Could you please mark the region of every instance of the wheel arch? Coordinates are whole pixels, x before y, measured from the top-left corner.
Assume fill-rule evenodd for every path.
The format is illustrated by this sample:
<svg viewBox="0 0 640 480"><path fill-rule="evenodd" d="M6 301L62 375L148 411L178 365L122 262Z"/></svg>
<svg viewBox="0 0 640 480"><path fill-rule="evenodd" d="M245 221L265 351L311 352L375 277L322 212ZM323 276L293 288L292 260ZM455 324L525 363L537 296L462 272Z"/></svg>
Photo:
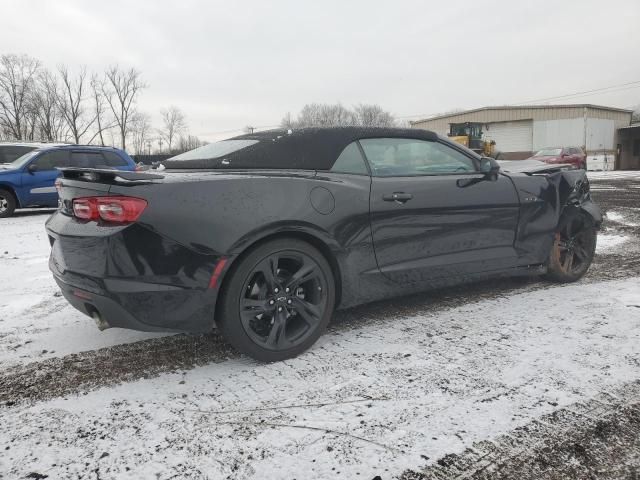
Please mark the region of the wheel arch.
<svg viewBox="0 0 640 480"><path fill-rule="evenodd" d="M21 208L21 202L19 197L15 189L12 185L3 183L0 183L0 190L5 190L12 194L16 202L16 208Z"/></svg>
<svg viewBox="0 0 640 480"><path fill-rule="evenodd" d="M338 262L336 256L330 247L328 242L316 234L311 233L307 230L303 230L298 228L284 228L273 232L267 233L244 244L242 248L233 258L222 279L218 296L220 297L227 287L234 272L241 260L245 257L252 251L267 242L278 239L297 239L305 242L316 248L323 256L330 266L335 281L336 307L339 306L342 298L342 271Z"/></svg>

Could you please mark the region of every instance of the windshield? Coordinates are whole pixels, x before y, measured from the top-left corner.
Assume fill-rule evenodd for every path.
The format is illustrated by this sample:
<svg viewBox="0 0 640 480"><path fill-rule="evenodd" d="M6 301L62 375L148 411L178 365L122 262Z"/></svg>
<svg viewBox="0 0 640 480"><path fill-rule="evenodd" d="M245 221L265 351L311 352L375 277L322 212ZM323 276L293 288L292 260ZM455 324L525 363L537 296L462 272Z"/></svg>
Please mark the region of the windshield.
<svg viewBox="0 0 640 480"><path fill-rule="evenodd" d="M190 151L181 154L168 159L171 161L194 160L214 159L231 154L240 150L258 143L258 140L253 140L246 139L242 140L226 140L208 144Z"/></svg>
<svg viewBox="0 0 640 480"><path fill-rule="evenodd" d="M560 148L549 148L547 149L543 149L539 151L534 155L536 156L559 156L561 153L562 149Z"/></svg>
<svg viewBox="0 0 640 480"><path fill-rule="evenodd" d="M9 163L12 167L19 168L25 165L29 160L35 156L38 152L37 150L33 150L33 151L27 153L21 156Z"/></svg>

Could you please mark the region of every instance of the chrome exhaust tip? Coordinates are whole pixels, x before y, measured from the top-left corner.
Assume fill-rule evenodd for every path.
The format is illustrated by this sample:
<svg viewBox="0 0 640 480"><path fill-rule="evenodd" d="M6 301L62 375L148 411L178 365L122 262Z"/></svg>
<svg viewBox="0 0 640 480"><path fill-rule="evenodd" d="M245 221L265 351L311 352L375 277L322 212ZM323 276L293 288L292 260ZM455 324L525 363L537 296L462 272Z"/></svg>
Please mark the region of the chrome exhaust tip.
<svg viewBox="0 0 640 480"><path fill-rule="evenodd" d="M98 311L97 310L92 312L91 316L95 322L97 327L100 331L103 331L111 327L110 326L109 324L106 320L102 318Z"/></svg>

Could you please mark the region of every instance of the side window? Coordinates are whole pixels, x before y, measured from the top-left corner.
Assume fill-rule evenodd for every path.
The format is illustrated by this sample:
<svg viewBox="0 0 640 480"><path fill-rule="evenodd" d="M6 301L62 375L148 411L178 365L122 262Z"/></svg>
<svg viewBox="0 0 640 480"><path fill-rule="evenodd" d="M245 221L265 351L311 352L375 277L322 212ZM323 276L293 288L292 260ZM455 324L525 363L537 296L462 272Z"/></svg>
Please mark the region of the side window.
<svg viewBox="0 0 640 480"><path fill-rule="evenodd" d="M360 141L375 176L403 176L428 175L454 173L475 172L476 168L472 159L448 146L438 142L397 138L377 138L375 139L365 139Z"/></svg>
<svg viewBox="0 0 640 480"><path fill-rule="evenodd" d="M106 152L106 150L103 154L105 158L107 166L111 167L115 167L126 166L127 162L119 155L113 152Z"/></svg>
<svg viewBox="0 0 640 480"><path fill-rule="evenodd" d="M106 166L106 162L102 154L103 153L95 152L75 151L71 153L71 165L75 167L86 168L97 168Z"/></svg>
<svg viewBox="0 0 640 480"><path fill-rule="evenodd" d="M368 175L368 171L364 160L356 142L353 142L346 147L339 156L331 169L331 172L355 174Z"/></svg>
<svg viewBox="0 0 640 480"><path fill-rule="evenodd" d="M0 163L10 163L26 153L30 151L34 150L35 147L23 146L0 146Z"/></svg>
<svg viewBox="0 0 640 480"><path fill-rule="evenodd" d="M39 156L32 164L36 165L38 171L44 171L53 170L56 168L69 166L69 158L68 151L64 150L58 150L54 151L46 152Z"/></svg>

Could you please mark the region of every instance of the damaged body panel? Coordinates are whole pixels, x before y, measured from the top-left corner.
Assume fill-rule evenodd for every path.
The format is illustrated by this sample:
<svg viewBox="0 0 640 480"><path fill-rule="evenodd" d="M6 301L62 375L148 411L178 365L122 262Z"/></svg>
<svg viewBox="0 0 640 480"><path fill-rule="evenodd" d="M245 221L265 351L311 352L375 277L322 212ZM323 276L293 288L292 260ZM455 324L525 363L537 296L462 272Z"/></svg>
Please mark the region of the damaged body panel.
<svg viewBox="0 0 640 480"><path fill-rule="evenodd" d="M244 331L227 324L221 328L233 344L259 358L264 358L236 339L245 334L256 342L278 341L278 322L287 325L328 321L333 309L489 277L545 273L561 220L576 211L586 212L597 227L603 218L591 200L586 172L555 165L513 162L500 168L496 163L429 131L348 127L253 133L202 147L165 162L166 171L123 174L87 169L64 169L60 187L61 208L46 223L52 247L50 267L63 292L75 307L108 325L151 330L207 331L237 314ZM308 345L305 327L291 327L291 344ZM271 258L260 262L255 255Z"/></svg>
<svg viewBox="0 0 640 480"><path fill-rule="evenodd" d="M602 215L598 206L592 201L586 171L567 168L562 165L548 165L541 162L515 161L502 163L524 163L516 171L508 166L505 174L510 177L517 191L520 202L520 217L515 245L522 258L530 258L532 262L537 262L548 253L553 243L555 231L562 225L562 217L574 214L576 210L584 210L593 220L593 224L598 227L602 222Z"/></svg>

